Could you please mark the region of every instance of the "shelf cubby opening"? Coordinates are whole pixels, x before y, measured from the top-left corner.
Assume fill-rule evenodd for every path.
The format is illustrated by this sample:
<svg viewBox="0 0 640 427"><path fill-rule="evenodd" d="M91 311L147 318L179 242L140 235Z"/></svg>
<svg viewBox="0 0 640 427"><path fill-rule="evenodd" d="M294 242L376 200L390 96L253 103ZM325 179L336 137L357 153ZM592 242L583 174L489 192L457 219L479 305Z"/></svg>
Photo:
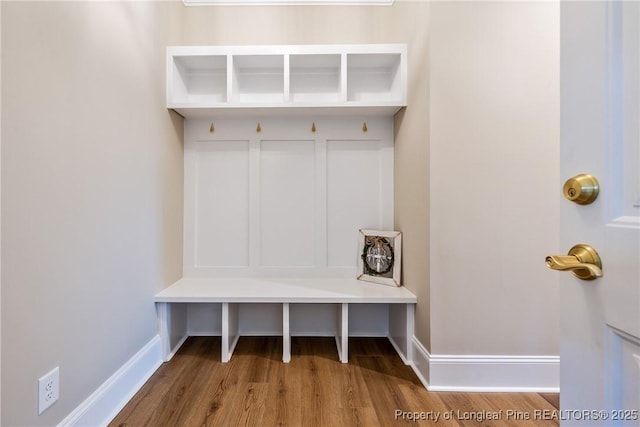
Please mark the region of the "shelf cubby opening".
<svg viewBox="0 0 640 427"><path fill-rule="evenodd" d="M197 56L175 56L174 61L172 102L176 104L201 104L212 105L227 102L227 55L199 55Z"/></svg>
<svg viewBox="0 0 640 427"><path fill-rule="evenodd" d="M284 55L237 55L233 57L233 91L234 97L233 101L242 104L256 104L279 103L284 102Z"/></svg>
<svg viewBox="0 0 640 427"><path fill-rule="evenodd" d="M341 90L341 54L307 54L303 55L290 55L290 100L295 103L336 103L342 101Z"/></svg>
<svg viewBox="0 0 640 427"><path fill-rule="evenodd" d="M390 53L392 54L351 54L347 55L347 101L360 102L385 102L400 101L402 98L401 75L400 71L401 54Z"/></svg>

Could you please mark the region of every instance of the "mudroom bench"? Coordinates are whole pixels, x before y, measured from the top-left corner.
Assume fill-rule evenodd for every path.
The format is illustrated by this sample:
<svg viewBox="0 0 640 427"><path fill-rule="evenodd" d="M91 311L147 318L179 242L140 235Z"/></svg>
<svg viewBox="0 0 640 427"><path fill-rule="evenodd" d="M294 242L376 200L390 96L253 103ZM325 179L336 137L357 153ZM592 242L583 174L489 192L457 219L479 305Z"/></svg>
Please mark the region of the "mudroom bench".
<svg viewBox="0 0 640 427"><path fill-rule="evenodd" d="M247 304L268 304L281 306L282 320L283 362L288 363L291 358L291 328L293 320L289 314L295 305L327 305L331 311L335 310L335 334L338 356L342 363L348 363L349 313L350 306L365 304L388 304L387 336L406 364L412 360L411 354L416 296L404 287L394 287L359 281L355 279L328 278L184 278L155 295L158 316L163 359L167 362L186 337L172 349L173 328L172 323L172 308L187 304L198 304L221 305L221 362L229 362L242 331L239 327L241 320L241 306Z"/></svg>

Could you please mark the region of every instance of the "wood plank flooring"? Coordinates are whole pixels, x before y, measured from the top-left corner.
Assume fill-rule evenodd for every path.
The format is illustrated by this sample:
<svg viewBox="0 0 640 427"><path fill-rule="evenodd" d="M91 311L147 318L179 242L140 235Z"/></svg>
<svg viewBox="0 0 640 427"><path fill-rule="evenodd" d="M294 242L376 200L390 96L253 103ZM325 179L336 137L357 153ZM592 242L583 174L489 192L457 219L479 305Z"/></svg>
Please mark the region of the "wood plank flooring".
<svg viewBox="0 0 640 427"><path fill-rule="evenodd" d="M292 360L288 365L281 362L282 339L274 337L241 337L230 363L220 363L220 337L190 337L169 363L163 364L113 421L110 426L130 427L185 426L368 426L396 426L409 425L447 427L452 426L492 426L537 427L558 426L558 421L538 419L534 410L557 411L559 398L557 394L521 393L475 393L427 392L410 367L404 365L386 338L350 338L350 364L340 364L333 338L292 338Z"/></svg>

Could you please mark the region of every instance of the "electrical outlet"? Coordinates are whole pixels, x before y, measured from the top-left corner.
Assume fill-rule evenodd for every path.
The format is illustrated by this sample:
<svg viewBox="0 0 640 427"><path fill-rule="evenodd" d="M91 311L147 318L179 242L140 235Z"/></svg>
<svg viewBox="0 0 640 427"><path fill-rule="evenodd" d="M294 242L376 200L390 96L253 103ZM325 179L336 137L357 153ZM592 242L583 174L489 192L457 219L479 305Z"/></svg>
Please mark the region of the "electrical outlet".
<svg viewBox="0 0 640 427"><path fill-rule="evenodd" d="M43 376L38 380L38 415L42 414L45 410L58 400L59 396L59 367L57 367Z"/></svg>

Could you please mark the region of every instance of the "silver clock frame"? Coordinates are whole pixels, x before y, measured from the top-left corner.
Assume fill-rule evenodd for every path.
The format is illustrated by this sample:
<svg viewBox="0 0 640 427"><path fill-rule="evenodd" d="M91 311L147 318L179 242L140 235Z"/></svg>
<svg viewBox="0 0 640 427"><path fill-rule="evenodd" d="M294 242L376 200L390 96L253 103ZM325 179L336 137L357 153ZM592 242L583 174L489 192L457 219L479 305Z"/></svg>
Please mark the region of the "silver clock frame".
<svg viewBox="0 0 640 427"><path fill-rule="evenodd" d="M358 237L359 242L358 247L358 274L357 279L363 281L371 282L385 285L398 287L401 286L401 275L402 237L401 232L395 231L391 231L364 229L360 229ZM388 240L393 250L393 266L391 271L385 275L372 275L367 273L362 256L365 246L365 242L368 237L383 237Z"/></svg>

